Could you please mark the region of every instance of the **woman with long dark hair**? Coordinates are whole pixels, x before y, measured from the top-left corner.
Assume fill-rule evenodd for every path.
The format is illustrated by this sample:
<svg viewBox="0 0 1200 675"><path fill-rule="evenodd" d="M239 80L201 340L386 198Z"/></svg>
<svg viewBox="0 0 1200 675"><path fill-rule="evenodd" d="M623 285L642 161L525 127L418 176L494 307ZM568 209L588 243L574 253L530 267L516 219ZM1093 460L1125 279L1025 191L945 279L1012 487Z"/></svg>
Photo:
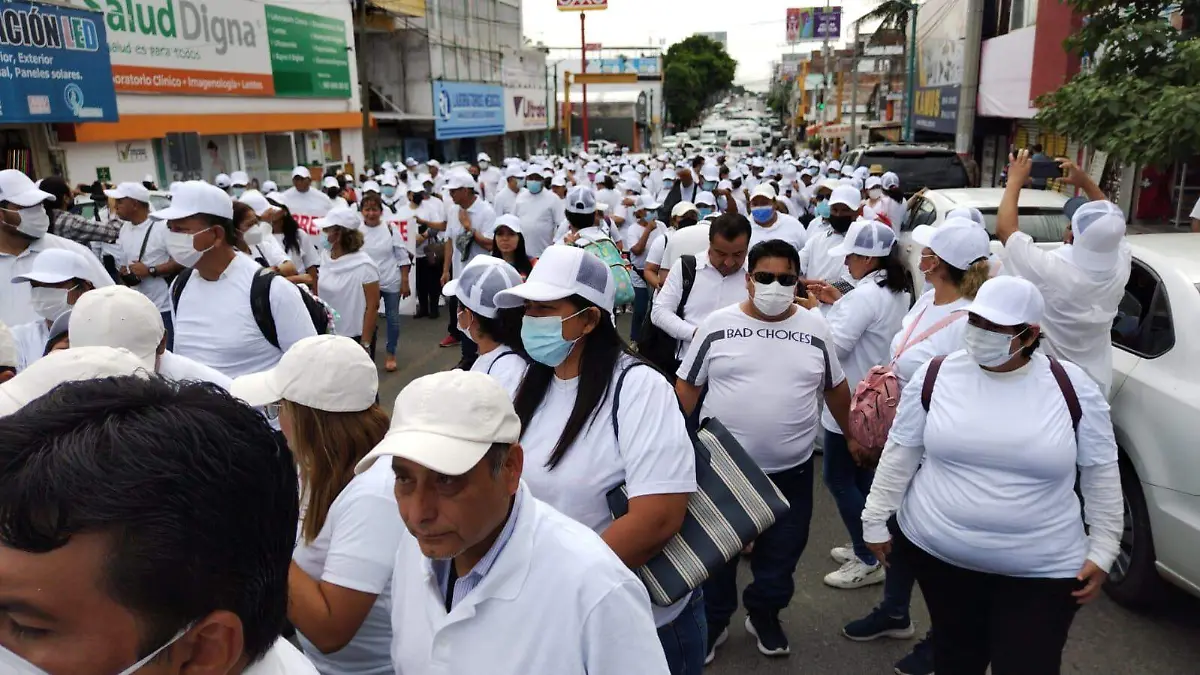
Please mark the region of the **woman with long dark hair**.
<svg viewBox="0 0 1200 675"><path fill-rule="evenodd" d="M524 235L521 230L520 219L511 214L500 216L495 221L494 246L492 252L492 256L503 260L517 270L522 280L527 279L533 267L535 261L530 258L526 251Z"/></svg>
<svg viewBox="0 0 1200 675"><path fill-rule="evenodd" d="M556 245L548 247L525 283L496 295L497 305L525 308L520 337L532 361L513 402L523 427L521 442L527 458L523 477L535 496L596 531L629 567L635 569L657 555L683 524L689 495L696 490L694 453L671 385L661 373L634 354L619 335L612 319L615 289L607 264L581 248ZM698 675L704 666L706 629L700 591L671 606L653 608L659 635L674 675ZM623 483L629 496L629 512L614 520L605 496Z"/></svg>
<svg viewBox="0 0 1200 675"><path fill-rule="evenodd" d="M236 247L240 252L253 258L263 267L269 267L285 277L296 276L297 269L286 253L274 238L268 236L271 228L269 224L260 221L260 217L268 214L271 209L269 202L257 191L246 191L239 200L234 201L233 220L239 234Z"/></svg>
<svg viewBox="0 0 1200 675"><path fill-rule="evenodd" d="M496 304L497 294L521 284L524 280L511 265L496 257L480 256L468 263L460 277L449 282L443 289L444 295L457 297L458 303L457 326L462 335L477 345L479 355L469 370L490 375L499 381L513 396L526 372L529 361L521 340L520 332L524 311L521 307L500 308Z"/></svg>
<svg viewBox="0 0 1200 675"><path fill-rule="evenodd" d="M299 225L277 192L266 197L273 209L264 214L264 221L270 224L273 236L284 249L297 268L297 275L287 277L292 282L314 288L317 280L320 263L320 255L314 242Z"/></svg>

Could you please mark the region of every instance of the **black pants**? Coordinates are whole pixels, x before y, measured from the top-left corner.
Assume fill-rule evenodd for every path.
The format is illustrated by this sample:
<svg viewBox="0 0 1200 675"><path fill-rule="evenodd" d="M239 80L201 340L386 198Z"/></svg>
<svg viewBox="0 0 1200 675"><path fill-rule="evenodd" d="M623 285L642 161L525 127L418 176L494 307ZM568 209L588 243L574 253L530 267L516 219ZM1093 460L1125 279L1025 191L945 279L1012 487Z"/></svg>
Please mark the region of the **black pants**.
<svg viewBox="0 0 1200 675"><path fill-rule="evenodd" d="M454 297L447 297L447 308L449 315L449 319L447 328L449 334L455 336L460 340L461 360L460 364L465 368L469 369L474 362L478 355L478 346L468 337L463 336L457 325L458 323L457 313L458 309L458 300Z"/></svg>
<svg viewBox="0 0 1200 675"><path fill-rule="evenodd" d="M415 260L416 274L416 290L419 309L420 314L436 317L439 313L439 300L441 292L440 278L442 270L431 263L426 256Z"/></svg>
<svg viewBox="0 0 1200 675"><path fill-rule="evenodd" d="M990 664L992 675L1058 675L1061 671L1061 659L1068 632L1079 606L1071 593L1082 586L1075 578L1021 578L971 571L946 563L916 546L900 533L894 539L895 545L911 564L936 629L933 640L935 665L938 675L985 675Z"/></svg>

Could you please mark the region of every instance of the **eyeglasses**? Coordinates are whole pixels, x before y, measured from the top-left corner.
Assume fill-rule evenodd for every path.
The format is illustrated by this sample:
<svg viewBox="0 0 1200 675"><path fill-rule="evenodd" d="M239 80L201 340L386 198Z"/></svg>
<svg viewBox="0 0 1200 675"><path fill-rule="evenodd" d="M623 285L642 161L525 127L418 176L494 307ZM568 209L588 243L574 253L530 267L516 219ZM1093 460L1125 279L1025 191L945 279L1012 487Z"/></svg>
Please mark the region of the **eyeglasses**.
<svg viewBox="0 0 1200 675"><path fill-rule="evenodd" d="M265 405L265 409L266 413L269 420L275 420L279 418L282 406L282 401L279 401Z"/></svg>
<svg viewBox="0 0 1200 675"><path fill-rule="evenodd" d="M764 285L773 283L777 281L782 286L795 286L799 279L798 275L789 273L781 274L776 274L768 272L754 272L751 276L754 281Z"/></svg>

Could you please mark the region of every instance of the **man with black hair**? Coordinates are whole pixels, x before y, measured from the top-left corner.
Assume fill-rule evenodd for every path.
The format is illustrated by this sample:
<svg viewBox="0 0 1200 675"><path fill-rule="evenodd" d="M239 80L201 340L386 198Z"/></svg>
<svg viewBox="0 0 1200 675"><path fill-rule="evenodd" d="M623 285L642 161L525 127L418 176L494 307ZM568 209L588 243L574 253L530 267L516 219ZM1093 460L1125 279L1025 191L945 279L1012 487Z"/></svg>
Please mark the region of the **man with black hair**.
<svg viewBox="0 0 1200 675"><path fill-rule="evenodd" d="M259 414L213 385L128 375L66 383L0 420L0 601L6 610L5 630L0 631L0 671L85 675L144 672L220 675L317 675L311 664L280 635L287 609L287 583L298 515L298 491L293 459Z"/></svg>
<svg viewBox="0 0 1200 675"><path fill-rule="evenodd" d="M176 186L170 207L152 214L153 218L168 221L167 249L171 259L188 268L177 277L171 290L173 323L175 328L173 351L215 369L230 378L271 369L294 342L316 334L312 319L298 288L283 277L274 278L269 288L269 306L276 330L278 348L268 340L256 320L251 301L251 287L261 268L255 260L235 249L238 233L232 221L233 205L231 198L220 189L202 181L189 181Z"/></svg>

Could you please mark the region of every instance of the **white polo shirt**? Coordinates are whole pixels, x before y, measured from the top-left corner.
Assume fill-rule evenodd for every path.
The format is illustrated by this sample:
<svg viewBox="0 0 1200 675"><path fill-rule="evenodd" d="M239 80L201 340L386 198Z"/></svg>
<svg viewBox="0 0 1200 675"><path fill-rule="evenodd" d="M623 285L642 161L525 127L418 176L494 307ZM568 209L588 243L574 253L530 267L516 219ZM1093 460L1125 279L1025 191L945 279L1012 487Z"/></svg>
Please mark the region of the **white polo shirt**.
<svg viewBox="0 0 1200 675"><path fill-rule="evenodd" d="M0 322L11 327L42 319L33 309L29 283L12 284L10 279L30 272L35 258L41 251L52 248L71 250L82 256L87 263L89 275L88 280L97 288L112 285L113 281L95 255L87 248L71 240L48 233L41 238L32 241L26 250L15 256L0 251L0 286L3 290L0 294Z"/></svg>
<svg viewBox="0 0 1200 675"><path fill-rule="evenodd" d="M672 267L659 293L655 296L651 312L651 321L678 342L676 357L681 358L686 354L699 325L717 309L740 303L748 297L745 268L728 276L723 276L710 262L706 251L696 256L697 262L695 279L681 316L675 313L682 297L683 285L683 268L680 264Z"/></svg>
<svg viewBox="0 0 1200 675"><path fill-rule="evenodd" d="M750 248L759 242L779 239L789 243L799 252L803 250L808 239L808 234L803 224L796 218L791 215L777 212L775 222L769 227L765 227L751 220L751 229Z"/></svg>
<svg viewBox="0 0 1200 675"><path fill-rule="evenodd" d="M375 263L367 253L361 250L354 253L346 254L335 260L328 255L324 256L318 283L318 295L338 313L335 329L336 334L348 337L369 339L369 336L363 336L364 320L367 304L364 285L380 282L380 275Z"/></svg>
<svg viewBox="0 0 1200 675"><path fill-rule="evenodd" d="M665 246L660 263L661 269L669 269L678 261L679 257L685 254L700 255L708 249L710 223L702 220L695 225L673 231L665 240Z"/></svg>
<svg viewBox="0 0 1200 675"><path fill-rule="evenodd" d="M281 194L281 198L287 206L293 217L304 231L311 235L317 235L320 230L314 222L316 218L324 217L333 206L333 201L318 189L313 187L302 193L291 187Z"/></svg>
<svg viewBox="0 0 1200 675"><path fill-rule="evenodd" d="M250 665L243 671L243 675L320 675L309 659L286 639L281 637L263 657L255 663Z"/></svg>
<svg viewBox="0 0 1200 675"><path fill-rule="evenodd" d="M468 262L481 255L490 255L490 252L473 239L470 244L467 258L463 260L463 250L458 247L457 236L466 232L459 220L460 207L454 203L450 203L447 208L447 225L446 236L452 243L452 257L451 262L452 278L459 278L463 269ZM476 195L475 201L467 210L468 216L474 231L482 235L486 233L494 233L494 225L496 214L491 204Z"/></svg>
<svg viewBox="0 0 1200 675"><path fill-rule="evenodd" d="M830 340L829 327L818 313L796 307L792 316L781 321L767 322L750 317L737 304L715 311L703 322L676 375L696 387L709 385L700 416L718 417L765 473L777 473L800 465L809 460L819 428L817 411L825 393L846 379Z"/></svg>
<svg viewBox="0 0 1200 675"><path fill-rule="evenodd" d="M405 531L397 550L392 589L391 618L394 638L391 653L396 675L588 675L611 674L667 675L669 671L651 616L649 599L644 586L596 534L537 499L523 482L520 502L509 518L517 518L511 535L483 580L447 612L440 584L414 538Z"/></svg>
<svg viewBox="0 0 1200 675"><path fill-rule="evenodd" d="M390 212L385 211L383 222L373 227L365 224L362 229L364 240L363 251L368 254L377 267L380 287L381 291L393 293L399 292L401 285L401 266L412 264L408 249L401 233L401 225L399 221L389 219ZM403 210L411 217L411 212L406 206Z"/></svg>
<svg viewBox="0 0 1200 675"><path fill-rule="evenodd" d="M168 228L165 222L149 219L139 224L123 222L116 243L120 250L119 266L126 266L135 261L141 261L148 267L161 265L170 261L170 257L166 247L166 236ZM143 279L133 288L144 295L153 302L160 313L170 311L170 303L167 280L161 277L148 277ZM139 258L144 241L145 254Z"/></svg>
<svg viewBox="0 0 1200 675"><path fill-rule="evenodd" d="M515 204L520 195L525 192L519 188L517 192L512 191L506 183L499 186L497 194L493 202L493 207L497 216L502 215L510 214L514 212Z"/></svg>
<svg viewBox="0 0 1200 675"><path fill-rule="evenodd" d="M800 264L802 275L806 279L834 281L849 279L849 273L844 262L844 257L834 257L829 255L829 251L842 243L844 236L835 232L825 223L812 232L800 253Z"/></svg>
<svg viewBox="0 0 1200 675"><path fill-rule="evenodd" d="M49 328L44 319L40 318L33 321L10 328L17 351L17 357L16 372L20 372L27 368L42 357L49 337Z"/></svg>

